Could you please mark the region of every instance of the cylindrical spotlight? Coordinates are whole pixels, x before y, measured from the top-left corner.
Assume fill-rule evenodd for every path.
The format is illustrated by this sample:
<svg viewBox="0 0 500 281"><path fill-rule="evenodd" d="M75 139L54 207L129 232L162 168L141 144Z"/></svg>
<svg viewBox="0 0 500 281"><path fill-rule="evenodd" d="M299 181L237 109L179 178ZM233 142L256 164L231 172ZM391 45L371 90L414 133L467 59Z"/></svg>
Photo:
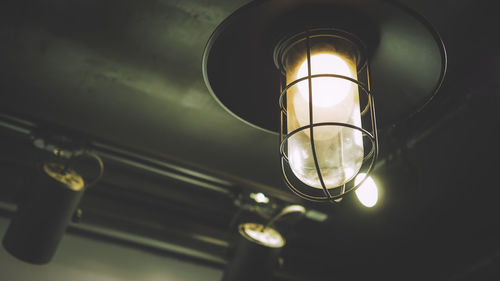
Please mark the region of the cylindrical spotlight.
<svg viewBox="0 0 500 281"><path fill-rule="evenodd" d="M281 234L274 229L257 223L244 223L239 226L239 233L241 234L238 239L235 251L235 256L229 264L224 274L222 281L267 281L271 280L272 273L278 262L278 256L281 248L285 245L285 241Z"/></svg>
<svg viewBox="0 0 500 281"><path fill-rule="evenodd" d="M3 240L3 246L10 254L23 261L35 264L44 264L49 262L53 256L70 220L74 213L84 192L85 185L83 178L72 169L65 169L63 164L50 162L42 165L41 173L37 181L37 186L33 186L25 199L21 202L19 202L17 211L10 223Z"/></svg>

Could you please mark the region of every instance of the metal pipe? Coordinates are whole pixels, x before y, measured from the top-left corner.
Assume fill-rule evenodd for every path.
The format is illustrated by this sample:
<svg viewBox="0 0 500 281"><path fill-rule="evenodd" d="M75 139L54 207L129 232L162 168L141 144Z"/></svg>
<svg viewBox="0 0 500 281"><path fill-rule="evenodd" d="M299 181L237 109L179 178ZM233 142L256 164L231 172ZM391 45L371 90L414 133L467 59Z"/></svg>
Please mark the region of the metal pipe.
<svg viewBox="0 0 500 281"><path fill-rule="evenodd" d="M95 140L91 140L86 148L101 156L103 159L133 167L145 171L197 186L229 196L233 196L235 192L239 191L238 187L246 187L251 190L261 191L287 202L294 203L302 202L301 200L289 193L268 185L231 175L218 171L203 172L203 168L198 169L189 167L189 162L185 165L180 165L168 160L162 159L157 159L133 152L114 145ZM0 128L2 128L20 133L28 137L32 138L39 126L32 122L0 112ZM56 132L64 134L67 129L60 128Z"/></svg>
<svg viewBox="0 0 500 281"><path fill-rule="evenodd" d="M210 264L218 268L222 268L227 264L227 260L224 258L191 248L185 247L139 235L121 231L115 229L98 226L86 223L72 223L67 226L67 232L84 237L96 237L102 240L106 240L118 244L125 244L142 248L148 248L167 253L174 254L194 259L196 261ZM17 208L15 204L3 202L0 202L0 215L9 218L13 216Z"/></svg>

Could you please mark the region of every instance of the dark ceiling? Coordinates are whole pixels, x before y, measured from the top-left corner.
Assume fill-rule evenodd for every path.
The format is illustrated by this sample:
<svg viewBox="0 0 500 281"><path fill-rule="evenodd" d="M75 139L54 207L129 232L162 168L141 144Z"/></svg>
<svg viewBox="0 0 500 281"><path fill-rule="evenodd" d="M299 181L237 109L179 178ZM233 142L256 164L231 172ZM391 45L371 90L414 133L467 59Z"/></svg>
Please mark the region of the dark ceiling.
<svg viewBox="0 0 500 281"><path fill-rule="evenodd" d="M211 33L222 20L248 1L215 0L153 1L8 1L0 6L0 125L2 178L1 201L14 204L23 197L25 186L32 184L35 164L52 156L32 145L32 137L64 136L100 154L105 164L104 177L96 186L88 190L81 205L84 215L81 222L71 226L70 231L178 256L222 268L230 260L238 221L265 220L290 203L303 204L307 210L327 214L328 219L322 222L312 216L284 220L280 226L289 242L280 254L284 262L275 274L277 280L359 280L367 278L393 280L498 280L500 264L500 229L497 176L499 151L497 138L500 120L496 115L500 98L499 44L497 28L500 24L492 3L472 0L424 1L409 0L401 1L427 18L441 34L448 51L448 72L441 91L424 110L397 126L380 131L381 155L373 176L381 190L380 203L372 209L363 208L351 195L337 205L314 204L302 201L288 190L281 179L277 136L250 126L236 119L215 101L204 85L201 68L203 50ZM119 231L172 245L161 249L145 242L112 238L104 230ZM259 207L248 198L248 193L261 190L272 198L271 204ZM93 172L90 163L81 163L90 176ZM10 215L8 207L1 214Z"/></svg>

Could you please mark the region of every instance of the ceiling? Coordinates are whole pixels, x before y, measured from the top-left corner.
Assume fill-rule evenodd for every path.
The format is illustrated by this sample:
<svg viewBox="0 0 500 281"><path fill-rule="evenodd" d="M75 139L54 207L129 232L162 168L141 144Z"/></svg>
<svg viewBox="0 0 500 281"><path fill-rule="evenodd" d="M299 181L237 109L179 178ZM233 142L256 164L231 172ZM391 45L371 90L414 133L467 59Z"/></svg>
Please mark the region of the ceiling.
<svg viewBox="0 0 500 281"><path fill-rule="evenodd" d="M274 275L281 280L358 280L362 278L420 280L491 280L500 275L500 230L497 173L499 152L496 136L500 120L495 114L500 100L499 42L496 27L500 24L488 1L401 1L426 17L441 34L448 52L448 72L440 92L425 109L407 120L380 132L381 154L373 177L381 188L381 200L375 208L365 210L350 196L337 205L314 204L302 201L288 190L281 179L277 136L250 126L235 118L217 103L206 88L201 71L202 54L208 38L219 23L247 1L214 0L154 1L50 1L10 1L0 12L0 124L3 186L0 199L6 203L17 203L36 171L35 164L52 156L32 145L32 136L62 135L97 152L104 160L105 170L103 180L87 191L81 206L84 212L83 220L69 229L76 233L116 238L109 241L157 251L158 247L146 241L161 241L163 253L192 257L192 261L222 268L232 258L237 222L248 220L265 220L288 204L297 203L328 216L324 222L309 218L285 220L281 226L288 243L281 253L283 263ZM271 204L258 206L248 198L248 193L262 191L271 197ZM142 242L117 238L109 230L150 239ZM81 167L92 177L92 164L84 162Z"/></svg>

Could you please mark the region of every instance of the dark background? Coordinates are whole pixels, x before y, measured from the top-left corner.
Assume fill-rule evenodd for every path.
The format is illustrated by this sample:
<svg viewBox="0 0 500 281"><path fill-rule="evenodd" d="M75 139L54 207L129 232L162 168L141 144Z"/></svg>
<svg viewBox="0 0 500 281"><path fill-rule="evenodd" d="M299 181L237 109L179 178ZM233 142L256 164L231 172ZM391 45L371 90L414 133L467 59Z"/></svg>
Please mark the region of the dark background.
<svg viewBox="0 0 500 281"><path fill-rule="evenodd" d="M377 207L365 209L351 195L337 205L314 204L302 201L288 190L281 179L278 152L278 137L243 123L224 110L208 93L201 74L201 56L210 34L221 21L247 1L216 0L158 1L21 1L3 2L0 7L0 41L1 183L2 215L10 217L15 203L22 199L27 186L36 185L36 164L51 155L34 147L30 135L62 134L102 154L106 169L103 179L86 193L81 205L84 215L81 222L70 227L70 233L149 252L164 258L166 262L172 258L202 266L198 280L203 280L205 268L223 269L232 256L238 221L265 220L288 204L297 203L328 216L323 222L308 218L285 220L280 224L288 242L281 253L282 263L275 273L276 280L445 280L498 280L500 266L498 150L500 64L498 32L499 21L492 1L401 1L426 17L441 34L448 51L448 72L440 93L424 110L398 126L380 131L381 155L373 176L380 189L381 197ZM272 198L268 205L259 205L249 199L248 193L262 191ZM97 248L87 259L105 259L106 247ZM89 160L80 164L90 177L95 173ZM18 116L32 123L23 123L5 116ZM116 233L132 235L134 239L120 238ZM13 130L12 123L27 130ZM141 278L121 276L121 280Z"/></svg>

